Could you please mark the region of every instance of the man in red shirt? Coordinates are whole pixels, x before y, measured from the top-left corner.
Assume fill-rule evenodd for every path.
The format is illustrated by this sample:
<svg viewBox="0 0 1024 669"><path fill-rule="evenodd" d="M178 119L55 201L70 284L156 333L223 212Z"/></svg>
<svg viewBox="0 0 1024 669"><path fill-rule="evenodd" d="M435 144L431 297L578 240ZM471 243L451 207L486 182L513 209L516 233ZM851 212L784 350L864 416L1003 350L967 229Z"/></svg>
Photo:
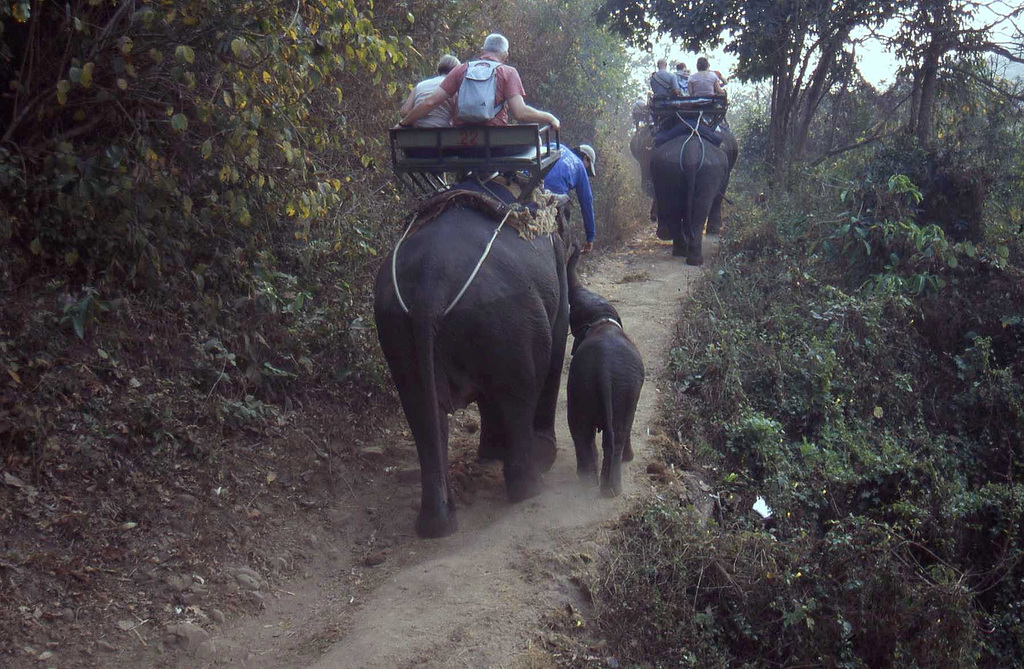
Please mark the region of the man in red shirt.
<svg viewBox="0 0 1024 669"><path fill-rule="evenodd" d="M524 102L525 92L519 75L516 69L504 64L508 57L509 41L501 34L491 34L485 39L481 52L481 59L502 63L495 72L496 82L495 104L502 104L501 111L484 125L503 126L508 125L509 114L517 121L527 123L531 122L550 125L557 130L560 126L559 121L554 115L531 107ZM424 117L433 109L456 94L459 90L465 77L469 63L463 63L448 74L437 90L417 104L398 124L403 127L412 126L416 121ZM456 117L455 126L464 124Z"/></svg>

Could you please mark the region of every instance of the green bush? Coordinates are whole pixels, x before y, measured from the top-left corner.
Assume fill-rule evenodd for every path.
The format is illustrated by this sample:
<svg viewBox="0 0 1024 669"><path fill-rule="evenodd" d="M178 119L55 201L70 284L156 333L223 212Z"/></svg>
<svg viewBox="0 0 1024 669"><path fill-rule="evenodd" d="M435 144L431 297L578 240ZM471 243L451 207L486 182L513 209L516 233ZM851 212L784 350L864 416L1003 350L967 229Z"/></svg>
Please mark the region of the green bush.
<svg viewBox="0 0 1024 669"><path fill-rule="evenodd" d="M617 540L601 623L642 663L707 666L833 664L840 666L1003 666L1024 655L1024 622L1018 602L1024 597L1024 476L1015 464L1023 458L1024 360L1021 356L1024 274L1017 265L1020 238L1001 236L978 243L951 243L941 229L913 221L916 191L910 179L890 175L880 182L850 180L821 172L827 200L812 181L805 192L777 198L770 211L741 209L720 267L703 281L683 316L671 363L675 393L666 414L670 430L690 446L666 454L679 465L700 467L721 493L725 525L696 526L670 505L657 503L630 517ZM767 524L750 508L762 496L774 512ZM628 644L629 635L640 635L650 646Z"/></svg>

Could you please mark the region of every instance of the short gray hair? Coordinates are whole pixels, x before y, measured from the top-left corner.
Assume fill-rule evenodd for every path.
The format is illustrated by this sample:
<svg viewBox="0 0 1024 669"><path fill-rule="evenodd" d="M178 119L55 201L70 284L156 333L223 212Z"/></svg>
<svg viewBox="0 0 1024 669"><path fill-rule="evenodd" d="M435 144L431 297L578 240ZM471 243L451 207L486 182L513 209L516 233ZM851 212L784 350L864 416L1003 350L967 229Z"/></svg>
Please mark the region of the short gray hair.
<svg viewBox="0 0 1024 669"><path fill-rule="evenodd" d="M437 66L437 73L443 75L448 73L460 65L460 62L458 58L449 54L445 54L439 60Z"/></svg>
<svg viewBox="0 0 1024 669"><path fill-rule="evenodd" d="M509 49L509 42L507 38L500 34L496 33L492 33L485 38L482 49L483 52L498 54L507 54Z"/></svg>

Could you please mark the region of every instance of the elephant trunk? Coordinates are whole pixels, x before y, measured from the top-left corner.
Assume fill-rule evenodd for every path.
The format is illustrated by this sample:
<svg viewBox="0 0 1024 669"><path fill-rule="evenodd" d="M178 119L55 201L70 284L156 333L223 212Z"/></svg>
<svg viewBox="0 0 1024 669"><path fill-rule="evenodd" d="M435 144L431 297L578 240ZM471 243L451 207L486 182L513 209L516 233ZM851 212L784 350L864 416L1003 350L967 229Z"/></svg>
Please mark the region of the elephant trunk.
<svg viewBox="0 0 1024 669"><path fill-rule="evenodd" d="M567 274L568 294L573 295L579 288L579 280L576 272L576 268L580 258L581 252L580 248L576 247L570 257L567 266Z"/></svg>

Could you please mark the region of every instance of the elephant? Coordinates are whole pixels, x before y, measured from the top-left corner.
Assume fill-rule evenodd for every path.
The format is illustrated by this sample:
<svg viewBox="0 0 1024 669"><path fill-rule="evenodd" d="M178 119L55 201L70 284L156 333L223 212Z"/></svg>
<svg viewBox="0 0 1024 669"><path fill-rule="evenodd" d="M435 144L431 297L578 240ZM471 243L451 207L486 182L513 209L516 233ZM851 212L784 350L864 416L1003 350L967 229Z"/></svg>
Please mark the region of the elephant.
<svg viewBox="0 0 1024 669"><path fill-rule="evenodd" d="M555 414L568 331L568 304L565 250L560 233L526 239L508 225L499 231L484 262L478 264L500 221L471 207L459 205L448 209L404 240L393 266L390 255L376 277L374 311L378 336L416 445L421 469L421 504L415 528L421 537L441 537L457 530L455 501L448 471L448 413L476 401L481 415L480 458L502 460L508 498L515 503L539 493L540 473L551 468L556 456ZM478 265L478 272L467 286L467 279Z"/></svg>
<svg viewBox="0 0 1024 669"><path fill-rule="evenodd" d="M621 463L632 461L631 433L638 400L645 376L643 362L639 351L624 331L621 319L613 306L602 297L580 286L575 272L579 254L574 253L568 264L568 291L570 307L570 326L574 340L567 384L567 406L568 422L577 458L577 475L585 482L597 483L595 431L603 430L600 487L602 495L612 497L621 494Z"/></svg>
<svg viewBox="0 0 1024 669"><path fill-rule="evenodd" d="M655 191L659 238L673 240L673 255L686 257L687 264L702 265L702 238L706 221L709 234L719 233L721 225L721 204L727 189L730 173L738 155L738 143L729 132L721 130L722 142L719 148L697 134L684 133L654 148L650 169Z"/></svg>
<svg viewBox="0 0 1024 669"><path fill-rule="evenodd" d="M630 151L634 158L640 164L642 188L645 195L653 198L654 192L650 174L650 168L651 156L653 152L654 126L649 124L639 127L630 139Z"/></svg>

